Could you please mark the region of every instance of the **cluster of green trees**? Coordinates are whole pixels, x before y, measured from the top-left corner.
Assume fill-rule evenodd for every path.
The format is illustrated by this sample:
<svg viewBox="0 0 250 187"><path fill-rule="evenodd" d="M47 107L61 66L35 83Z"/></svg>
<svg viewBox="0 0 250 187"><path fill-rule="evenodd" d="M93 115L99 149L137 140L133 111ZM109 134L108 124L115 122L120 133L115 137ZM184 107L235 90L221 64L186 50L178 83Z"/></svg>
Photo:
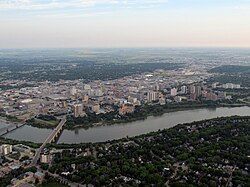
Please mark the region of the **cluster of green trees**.
<svg viewBox="0 0 250 187"><path fill-rule="evenodd" d="M250 83L249 76L250 78L250 73L246 74L243 74L239 76L240 75L234 74L228 74L218 75L214 77L213 77L208 81L213 82L219 82L223 84L228 83L239 84L243 87L248 87L249 89L250 85Z"/></svg>
<svg viewBox="0 0 250 187"><path fill-rule="evenodd" d="M249 80L250 74L250 66L246 66L230 65L224 65L226 66L222 66L211 69L210 72L217 73L221 74L214 77L213 77L208 81L215 82L219 82L223 84L228 83L240 84L243 87L250 87L250 78Z"/></svg>
<svg viewBox="0 0 250 187"><path fill-rule="evenodd" d="M15 116L7 115L4 113L2 113L4 112L0 110L0 117L6 118L8 121L15 122L21 122L21 120L20 120Z"/></svg>
<svg viewBox="0 0 250 187"><path fill-rule="evenodd" d="M55 116L51 115L43 115L41 114L39 115L34 118L32 118L26 121L26 124L32 126L40 128L53 128L58 125L58 120Z"/></svg>
<svg viewBox="0 0 250 187"><path fill-rule="evenodd" d="M0 144L13 144L11 145L18 144L23 144L33 148L37 148L41 146L41 145L40 143L36 143L27 141L22 141L11 139L6 138L2 137L0 137Z"/></svg>
<svg viewBox="0 0 250 187"><path fill-rule="evenodd" d="M57 119L55 116L51 115L43 115L41 114L39 115L35 118L40 119L46 121L56 121Z"/></svg>
<svg viewBox="0 0 250 187"><path fill-rule="evenodd" d="M230 73L228 74L235 73L250 73L250 66L246 66L234 65L225 65L217 67L211 69L210 72L217 73Z"/></svg>
<svg viewBox="0 0 250 187"><path fill-rule="evenodd" d="M0 90L5 90L14 89L18 89L28 87L32 87L35 85L29 84L28 84L24 83L26 84L14 85L16 86L8 85L0 85Z"/></svg>
<svg viewBox="0 0 250 187"><path fill-rule="evenodd" d="M5 73L5 79L23 80L38 81L48 80L53 81L57 81L61 79L67 80L84 79L85 81L98 80L107 80L114 79L135 74L138 74L146 72L151 72L157 69L163 69L172 70L183 66L183 64L171 63L134 63L136 64L128 63L98 63L85 61L83 62L73 62L77 65L73 67L71 63L60 63L52 61L48 63L41 62L33 63L16 63L4 64L6 69L11 73ZM33 73L25 73L29 71ZM64 70L62 74L62 69Z"/></svg>
<svg viewBox="0 0 250 187"><path fill-rule="evenodd" d="M23 174L27 172L34 172L34 174L37 170L36 167L31 167L25 168L21 167L18 169L12 170L10 173L1 178L0 179L0 187L5 187L9 185L10 185L12 179L15 178L16 178Z"/></svg>
<svg viewBox="0 0 250 187"><path fill-rule="evenodd" d="M93 156L79 156L79 150L75 149L72 151L66 150L61 154L57 154L53 164L49 169L50 172L54 172L59 174L64 171L68 171L72 173L66 177L70 180L85 184L92 184L97 186L108 185L154 185L161 186L167 181L174 186L182 185L205 186L209 184L212 186L226 185L230 175L230 169L222 168L230 165L232 172L234 167L232 181L233 185L237 185L246 186L250 182L249 177L244 171L248 164L248 157L250 141L249 137L250 131L250 117L235 117L219 118L179 125L173 128L155 132L131 138L125 138L121 140L117 140L106 143L84 144L77 147L83 150L87 147L91 150ZM71 164L76 164L76 169L71 168ZM124 181L124 177L127 177L128 181ZM176 172L176 176L172 175ZM93 153L96 152L96 157Z"/></svg>

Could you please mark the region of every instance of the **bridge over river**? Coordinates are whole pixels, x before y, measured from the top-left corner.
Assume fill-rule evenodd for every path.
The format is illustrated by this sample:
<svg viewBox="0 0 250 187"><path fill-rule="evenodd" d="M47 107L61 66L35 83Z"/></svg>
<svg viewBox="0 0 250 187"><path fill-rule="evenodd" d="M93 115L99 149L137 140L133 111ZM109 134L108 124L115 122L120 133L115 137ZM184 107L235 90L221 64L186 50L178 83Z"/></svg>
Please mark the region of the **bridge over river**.
<svg viewBox="0 0 250 187"><path fill-rule="evenodd" d="M45 140L39 149L38 148L33 159L31 165L36 165L39 159L40 155L44 148L45 148L46 144L51 143L56 141L60 135L60 133L61 133L66 122L66 117L63 117L62 119L56 128L54 129L53 130Z"/></svg>
<svg viewBox="0 0 250 187"><path fill-rule="evenodd" d="M25 123L21 124L11 124L5 127L0 128L0 136L6 135L6 134L19 128L25 125Z"/></svg>

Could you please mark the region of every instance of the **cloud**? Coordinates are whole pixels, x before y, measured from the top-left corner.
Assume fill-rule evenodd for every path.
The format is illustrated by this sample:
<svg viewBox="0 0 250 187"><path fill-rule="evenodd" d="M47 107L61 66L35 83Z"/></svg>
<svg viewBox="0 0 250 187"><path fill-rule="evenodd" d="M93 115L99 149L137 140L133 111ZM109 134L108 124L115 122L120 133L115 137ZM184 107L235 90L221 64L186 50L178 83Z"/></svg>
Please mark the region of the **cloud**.
<svg viewBox="0 0 250 187"><path fill-rule="evenodd" d="M85 6L89 6L94 5L95 2L94 1L86 0L87 1L73 0L67 1L53 0L45 2L45 3L41 1L27 0L5 0L1 2L0 3L0 9L15 10L15 9L24 10L40 10L53 9L64 8L77 7L81 6L81 7Z"/></svg>
<svg viewBox="0 0 250 187"><path fill-rule="evenodd" d="M121 7L134 5L134 6L138 5L142 6L153 5L165 3L168 1L166 0L143 0L145 1L137 0L48 0L44 1L40 0L1 0L0 3L0 10L18 10L16 9L23 10L43 10L60 9L75 8L94 7L100 5L105 6L116 5Z"/></svg>
<svg viewBox="0 0 250 187"><path fill-rule="evenodd" d="M94 6L98 3L104 3L108 4L115 3L117 2L114 0L102 0L104 1L96 0L69 0L67 1L53 0L42 2L44 1L26 0L4 0L0 2L0 9L6 9L11 10L15 9L28 10L42 10L51 9L70 8L74 8L85 7Z"/></svg>

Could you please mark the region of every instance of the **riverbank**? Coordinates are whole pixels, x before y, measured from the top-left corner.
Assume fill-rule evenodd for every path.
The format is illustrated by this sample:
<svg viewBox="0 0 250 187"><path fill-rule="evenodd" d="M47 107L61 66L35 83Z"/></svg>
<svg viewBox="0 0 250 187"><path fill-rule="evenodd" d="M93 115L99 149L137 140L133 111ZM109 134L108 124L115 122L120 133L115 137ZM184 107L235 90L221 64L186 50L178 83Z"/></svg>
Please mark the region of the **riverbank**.
<svg viewBox="0 0 250 187"><path fill-rule="evenodd" d="M219 117L236 116L249 116L250 112L250 107L244 106L246 107L221 107L217 108L201 109L187 110L169 113L157 117L153 116L149 117L145 120L137 121L129 123L125 123L117 125L113 125L99 126L87 129L80 129L70 130L64 129L57 143L65 143L69 144L74 143L103 142L116 139L120 139L128 136L131 137L163 129L170 128L176 125L176 124L189 123L202 120L215 118ZM50 129L40 129L32 126L24 125L23 127L16 130L5 135L4 137L17 140L29 141L39 143L43 142L49 135L52 130Z"/></svg>
<svg viewBox="0 0 250 187"><path fill-rule="evenodd" d="M136 138L148 137L152 135L160 134L161 132L170 131L172 130L170 129L177 129L184 126L191 126L194 124L199 124L204 123L202 124L214 122L219 123L217 122L228 120L230 121L235 120L239 121L244 120L250 120L250 116L226 116L228 117L223 117L208 119L196 121L188 123L183 123L177 124L174 126L170 128L166 128L161 130L149 132L144 134L139 135L130 137L125 137L117 139L105 141L103 142L98 142L90 143L92 142L86 143L71 143L73 144L67 143L52 143L47 145L48 148L67 149L77 148L81 148L93 145L98 145L107 144L107 143L111 144L133 140L138 139Z"/></svg>
<svg viewBox="0 0 250 187"><path fill-rule="evenodd" d="M90 116L81 117L75 118L72 116L67 116L67 122L63 129L70 130L83 129L87 129L100 126L108 126L116 124L124 124L133 122L146 120L149 116L160 116L164 114L173 112L189 110L200 109L213 108L215 109L219 107L235 107L250 106L250 104L246 103L224 103L219 101L213 102L215 101L205 101L203 102L192 102L172 103L174 104L169 103L164 105L154 104L156 105L144 105L137 107L134 113L121 116L118 113L118 111L104 114L90 114ZM38 128L45 129L52 129L56 127L59 122L56 118L53 120L39 119L35 118L31 118L25 122L27 125ZM3 121L5 123L13 123L17 124L23 122L17 118L9 115L0 114L0 121Z"/></svg>
<svg viewBox="0 0 250 187"><path fill-rule="evenodd" d="M60 149L66 149L54 161L48 170L51 173L59 174L63 172L74 171L65 177L70 181L83 184L92 184L95 186L139 186L137 181L141 181L140 185L145 186L163 186L168 183L171 186L195 186L198 180L201 187L208 184L211 186L218 186L222 184L220 178L224 179L224 185L228 181L232 181L232 186L247 186L249 183L249 176L245 171L248 165L248 146L250 142L248 137L250 130L249 126L250 120L250 116L246 117L240 117L234 116L232 117L216 118L177 125L173 128L165 129L149 133L134 137L121 139L114 141L86 145L86 144L75 148L72 144L68 147L57 147ZM116 179L116 176L128 176L132 178L133 182ZM105 172L105 178L99 177L95 177L101 175ZM73 164L77 171L69 168ZM187 180L182 180L184 175ZM176 181L182 182L176 185Z"/></svg>
<svg viewBox="0 0 250 187"><path fill-rule="evenodd" d="M126 116L121 116L116 112L110 112L110 113L95 115L97 114L89 114L89 116L75 118L72 116L67 116L67 122L64 128L68 130L85 129L101 126L107 126L117 124L124 124L144 120L151 116L160 116L164 114L173 112L189 110L200 109L213 108L215 109L219 107L233 107L250 106L245 103L230 103L232 104L217 102L207 102L203 103L193 102L183 102L183 103L160 105L144 105L136 108L134 113L125 115ZM50 129L55 127L56 125L33 123L29 121L28 125L35 127L42 128L48 128Z"/></svg>
<svg viewBox="0 0 250 187"><path fill-rule="evenodd" d="M59 120L52 120L48 121L35 118L31 118L33 119L30 119L26 121L26 125L27 125L39 128L53 129L59 124Z"/></svg>
<svg viewBox="0 0 250 187"><path fill-rule="evenodd" d="M7 123L17 124L22 122L23 121L17 118L18 117L8 115L1 113L0 114L0 122L3 122L9 124Z"/></svg>
<svg viewBox="0 0 250 187"><path fill-rule="evenodd" d="M195 121L188 123L179 123L169 128L167 128L167 127L161 130L153 131L146 133L138 135L128 137L128 136L115 139L98 142L92 142L72 143L56 143L48 144L47 147L50 148L64 149L81 148L93 145L98 145L106 143L110 143L110 144L127 141L131 139L135 139L141 137L145 137L158 133L162 131L165 131L169 129L178 128L182 126L189 126L192 124L197 123L201 123L215 121L221 121L226 119L230 120L235 119L249 119L250 117L249 115L245 116L231 116L207 119L203 120ZM3 144L10 144L14 145L17 144L21 144L29 146L36 149L37 147L38 149L41 145L41 143L37 143L29 141L16 140L8 138L0 137L0 143Z"/></svg>
<svg viewBox="0 0 250 187"><path fill-rule="evenodd" d="M26 145L30 147L35 149L40 147L41 145L41 143L36 143L29 141L25 141L17 140L6 138L0 136L0 144L12 144L10 145L21 144Z"/></svg>

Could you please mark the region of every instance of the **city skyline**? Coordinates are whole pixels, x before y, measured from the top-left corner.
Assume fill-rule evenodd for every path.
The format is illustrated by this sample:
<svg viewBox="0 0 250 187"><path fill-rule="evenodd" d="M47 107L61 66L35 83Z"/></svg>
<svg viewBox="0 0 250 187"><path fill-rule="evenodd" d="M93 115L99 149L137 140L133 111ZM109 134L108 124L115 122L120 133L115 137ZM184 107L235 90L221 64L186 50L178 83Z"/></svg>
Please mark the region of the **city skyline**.
<svg viewBox="0 0 250 187"><path fill-rule="evenodd" d="M1 23L0 38L0 48L64 48L87 47L250 47L250 7L250 0L206 0L202 1L196 0L146 0L142 1L134 0L58 0L4 0L0 2L0 19Z"/></svg>

